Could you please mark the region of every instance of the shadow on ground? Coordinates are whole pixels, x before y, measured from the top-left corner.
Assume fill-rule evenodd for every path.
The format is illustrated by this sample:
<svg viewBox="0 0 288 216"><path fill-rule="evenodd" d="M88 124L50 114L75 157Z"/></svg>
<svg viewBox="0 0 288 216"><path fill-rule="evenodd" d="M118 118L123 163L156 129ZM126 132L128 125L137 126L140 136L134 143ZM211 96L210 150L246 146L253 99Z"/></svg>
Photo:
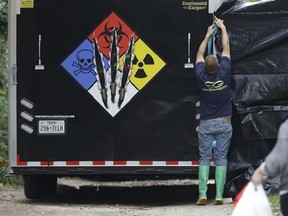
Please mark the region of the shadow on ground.
<svg viewBox="0 0 288 216"><path fill-rule="evenodd" d="M148 206L152 207L155 206L159 206L195 204L198 196L198 185L180 186L162 186L140 187L131 187L133 188L126 187L108 186L110 187L87 186L83 186L76 188L72 186L62 185L58 185L57 192L55 195L39 200L24 200L31 203L39 204L39 202L47 204L47 205L52 204L88 204L86 205L92 204L123 205ZM208 199L214 199L214 193L215 189L214 185L209 185L208 190Z"/></svg>

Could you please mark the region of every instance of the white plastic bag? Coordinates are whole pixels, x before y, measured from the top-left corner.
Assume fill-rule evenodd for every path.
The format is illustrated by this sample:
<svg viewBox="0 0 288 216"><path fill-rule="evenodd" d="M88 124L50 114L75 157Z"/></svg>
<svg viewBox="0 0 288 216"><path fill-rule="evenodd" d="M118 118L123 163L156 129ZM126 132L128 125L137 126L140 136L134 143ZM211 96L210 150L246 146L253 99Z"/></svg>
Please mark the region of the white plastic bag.
<svg viewBox="0 0 288 216"><path fill-rule="evenodd" d="M272 209L267 197L267 196L262 185L262 184L256 186L250 181L244 191L236 206L233 211L232 216L273 216Z"/></svg>

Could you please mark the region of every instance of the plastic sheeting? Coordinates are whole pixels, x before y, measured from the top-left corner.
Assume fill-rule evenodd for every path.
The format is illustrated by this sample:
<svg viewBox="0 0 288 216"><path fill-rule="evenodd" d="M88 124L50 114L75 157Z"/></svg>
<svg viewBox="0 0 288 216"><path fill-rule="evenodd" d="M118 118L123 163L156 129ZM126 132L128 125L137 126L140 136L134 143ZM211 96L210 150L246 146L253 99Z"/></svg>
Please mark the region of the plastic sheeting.
<svg viewBox="0 0 288 216"><path fill-rule="evenodd" d="M288 6L287 2L282 0L268 1L261 1L253 3L248 3L244 1L229 1L223 4L218 10L216 14L223 19L226 24L231 46L231 54L233 65L233 92L234 110L233 123L234 131L233 138L229 154L229 169L231 170L228 184L233 194L241 181L242 187L245 182L243 179L249 180L250 175L247 175L252 165L257 166L272 149L276 141L278 129L282 121L287 118L288 114ZM217 50L221 52L221 36L218 34L216 41ZM245 173L237 174L233 174L232 170L241 170L246 169Z"/></svg>

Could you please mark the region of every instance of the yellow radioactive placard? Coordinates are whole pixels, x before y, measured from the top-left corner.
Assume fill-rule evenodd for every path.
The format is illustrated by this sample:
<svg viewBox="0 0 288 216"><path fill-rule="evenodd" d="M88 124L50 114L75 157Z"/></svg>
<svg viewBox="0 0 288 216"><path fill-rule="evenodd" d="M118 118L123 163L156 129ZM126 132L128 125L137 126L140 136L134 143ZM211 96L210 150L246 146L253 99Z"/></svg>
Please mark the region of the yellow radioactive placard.
<svg viewBox="0 0 288 216"><path fill-rule="evenodd" d="M167 64L155 53L140 39L138 39L134 46L134 57L131 76L130 77L130 82L139 90L141 90L155 75L161 71L161 69ZM123 60L124 55L120 61L120 68L121 68Z"/></svg>
<svg viewBox="0 0 288 216"><path fill-rule="evenodd" d="M164 61L155 53L140 39L135 43L134 52L134 63L132 69L132 73L130 79L131 83L133 83L136 88L140 90L166 65Z"/></svg>
<svg viewBox="0 0 288 216"><path fill-rule="evenodd" d="M34 8L34 0L21 0L20 3L20 7L23 8Z"/></svg>

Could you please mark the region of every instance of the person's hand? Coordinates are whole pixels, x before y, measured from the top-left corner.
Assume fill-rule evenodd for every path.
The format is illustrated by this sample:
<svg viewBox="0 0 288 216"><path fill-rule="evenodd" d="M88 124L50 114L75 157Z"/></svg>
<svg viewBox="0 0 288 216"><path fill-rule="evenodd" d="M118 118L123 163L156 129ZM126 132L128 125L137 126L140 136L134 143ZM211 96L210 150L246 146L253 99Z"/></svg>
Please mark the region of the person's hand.
<svg viewBox="0 0 288 216"><path fill-rule="evenodd" d="M214 25L212 25L208 27L207 31L206 36L208 36L208 37L212 35L215 29Z"/></svg>
<svg viewBox="0 0 288 216"><path fill-rule="evenodd" d="M224 24L224 21L223 20L218 18L215 16L212 18L214 19L214 23L220 28L223 29L221 28L226 28Z"/></svg>
<svg viewBox="0 0 288 216"><path fill-rule="evenodd" d="M261 169L259 168L257 168L254 172L251 178L251 180L255 186L256 185L262 184L263 178L263 173Z"/></svg>

